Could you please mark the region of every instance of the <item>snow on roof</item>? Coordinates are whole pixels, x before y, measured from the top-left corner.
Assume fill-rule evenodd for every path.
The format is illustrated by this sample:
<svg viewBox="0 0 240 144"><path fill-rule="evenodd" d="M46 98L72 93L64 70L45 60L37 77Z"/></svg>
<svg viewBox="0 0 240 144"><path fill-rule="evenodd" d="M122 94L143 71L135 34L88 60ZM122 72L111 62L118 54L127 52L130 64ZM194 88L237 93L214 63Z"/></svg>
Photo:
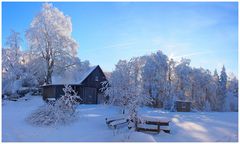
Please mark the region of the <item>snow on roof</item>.
<svg viewBox="0 0 240 144"><path fill-rule="evenodd" d="M176 102L182 102L191 103L191 101L183 100L176 100Z"/></svg>
<svg viewBox="0 0 240 144"><path fill-rule="evenodd" d="M95 66L91 67L91 68L87 70L82 73L80 79L79 77L80 81L79 79L79 84L81 84L91 73L95 70L97 66Z"/></svg>
<svg viewBox="0 0 240 144"><path fill-rule="evenodd" d="M79 85L94 71L97 67L98 66L93 66L85 70L77 72L70 72L68 73L64 76L52 76L52 84L49 85L59 85L68 84ZM46 85L47 86L50 84Z"/></svg>

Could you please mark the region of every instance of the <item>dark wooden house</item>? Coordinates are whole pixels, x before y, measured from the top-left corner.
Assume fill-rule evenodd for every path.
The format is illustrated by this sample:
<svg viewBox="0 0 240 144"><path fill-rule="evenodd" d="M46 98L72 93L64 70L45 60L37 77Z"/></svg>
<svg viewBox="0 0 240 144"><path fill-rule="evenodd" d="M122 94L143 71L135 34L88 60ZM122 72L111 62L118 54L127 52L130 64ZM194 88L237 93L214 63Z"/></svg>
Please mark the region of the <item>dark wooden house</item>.
<svg viewBox="0 0 240 144"><path fill-rule="evenodd" d="M177 100L179 101L175 101L175 107L176 111L181 112L190 112L191 110L191 102L187 101L183 101Z"/></svg>
<svg viewBox="0 0 240 144"><path fill-rule="evenodd" d="M78 83L70 84L72 87L78 94L82 99L83 100L82 102L86 104L95 104L102 103L104 102L104 98L103 94L100 89L102 88L102 86L101 82L105 81L107 80L100 66L95 66L85 72L81 75L81 79ZM42 92L43 98L45 101L57 99L64 95L63 88L64 88L64 84L49 84L51 85L46 85L42 87Z"/></svg>

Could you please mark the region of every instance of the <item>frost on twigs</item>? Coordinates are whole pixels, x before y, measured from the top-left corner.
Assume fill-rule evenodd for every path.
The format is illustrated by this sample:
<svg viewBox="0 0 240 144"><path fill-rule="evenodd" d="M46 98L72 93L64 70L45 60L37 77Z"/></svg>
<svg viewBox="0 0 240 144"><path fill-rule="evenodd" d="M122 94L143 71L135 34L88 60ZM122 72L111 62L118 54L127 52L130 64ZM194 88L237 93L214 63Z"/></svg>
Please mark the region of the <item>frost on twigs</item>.
<svg viewBox="0 0 240 144"><path fill-rule="evenodd" d="M38 109L30 115L27 119L28 122L34 125L41 126L54 126L60 124L66 124L70 123L74 121L78 118L78 113L76 110L77 104L78 106L78 101L82 99L77 95L77 94L72 88L71 86L67 85L66 84L64 89L63 87L63 90L65 94L53 104L46 104Z"/></svg>

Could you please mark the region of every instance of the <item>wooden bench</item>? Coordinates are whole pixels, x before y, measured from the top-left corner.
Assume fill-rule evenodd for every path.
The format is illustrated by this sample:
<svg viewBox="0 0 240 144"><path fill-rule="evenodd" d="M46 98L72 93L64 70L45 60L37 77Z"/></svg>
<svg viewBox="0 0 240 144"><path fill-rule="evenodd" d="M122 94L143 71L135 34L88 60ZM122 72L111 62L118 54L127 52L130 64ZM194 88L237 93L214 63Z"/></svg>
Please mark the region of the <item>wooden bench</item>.
<svg viewBox="0 0 240 144"><path fill-rule="evenodd" d="M112 122L108 124L108 126L113 128L116 129L121 126L127 124L128 124L128 119L120 119L122 120L118 120L112 121Z"/></svg>
<svg viewBox="0 0 240 144"><path fill-rule="evenodd" d="M159 130L157 125L142 124L140 124L142 123L138 124L137 123L136 131L144 131L157 132L159 133Z"/></svg>
<svg viewBox="0 0 240 144"><path fill-rule="evenodd" d="M126 120L126 115L120 115L116 116L104 119L106 120L106 124L110 127L114 128L115 129L120 126L124 124L126 124L130 121L127 119Z"/></svg>
<svg viewBox="0 0 240 144"><path fill-rule="evenodd" d="M171 133L170 132L169 124L170 120L166 118L158 117L145 116L141 116L138 124L137 123L137 128L135 128L139 131L149 131L158 132L159 134L160 130L162 130L167 133ZM139 122L142 121L144 122Z"/></svg>
<svg viewBox="0 0 240 144"><path fill-rule="evenodd" d="M124 115L117 115L117 116L106 118L105 119L107 125L114 121L119 120L125 119L126 116Z"/></svg>

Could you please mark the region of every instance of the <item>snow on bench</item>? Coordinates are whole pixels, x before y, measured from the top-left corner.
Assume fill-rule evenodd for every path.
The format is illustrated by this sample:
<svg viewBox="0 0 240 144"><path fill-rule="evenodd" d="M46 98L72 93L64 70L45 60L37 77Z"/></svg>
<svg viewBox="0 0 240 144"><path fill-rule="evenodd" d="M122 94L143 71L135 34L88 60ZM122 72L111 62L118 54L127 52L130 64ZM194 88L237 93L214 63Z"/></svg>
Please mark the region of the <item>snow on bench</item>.
<svg viewBox="0 0 240 144"><path fill-rule="evenodd" d="M106 124L108 124L114 121L118 120L122 120L126 118L126 115L120 114L122 115L117 115L113 117L105 118L106 122Z"/></svg>
<svg viewBox="0 0 240 144"><path fill-rule="evenodd" d="M172 120L169 119L164 117L144 116L140 116L139 118L142 123L138 124L137 127L138 130L149 131L153 131L160 132L160 130L162 130L167 133L170 133L170 130L168 126L169 126L169 122Z"/></svg>
<svg viewBox="0 0 240 144"><path fill-rule="evenodd" d="M141 124L137 124L136 130L139 131L145 131L158 132L159 134L160 130L158 125L144 124L145 123Z"/></svg>
<svg viewBox="0 0 240 144"><path fill-rule="evenodd" d="M139 118L144 121L158 122L161 123L169 123L171 120L168 118L164 117L150 116L140 116Z"/></svg>
<svg viewBox="0 0 240 144"><path fill-rule="evenodd" d="M169 126L161 126L160 129L163 130L170 130Z"/></svg>
<svg viewBox="0 0 240 144"><path fill-rule="evenodd" d="M157 125L143 124L137 124L138 129L139 128L150 129L158 129L158 126Z"/></svg>
<svg viewBox="0 0 240 144"><path fill-rule="evenodd" d="M137 129L136 127L137 131L147 131L158 132L159 134L160 130L161 130L167 133L170 133L170 129L169 126L163 126L152 124L147 124L143 123L141 124L137 124Z"/></svg>
<svg viewBox="0 0 240 144"><path fill-rule="evenodd" d="M109 125L109 126L114 128L115 129L119 126L125 124L129 123L128 122L128 120L126 119L120 119L122 120L117 120L113 121L107 125Z"/></svg>

